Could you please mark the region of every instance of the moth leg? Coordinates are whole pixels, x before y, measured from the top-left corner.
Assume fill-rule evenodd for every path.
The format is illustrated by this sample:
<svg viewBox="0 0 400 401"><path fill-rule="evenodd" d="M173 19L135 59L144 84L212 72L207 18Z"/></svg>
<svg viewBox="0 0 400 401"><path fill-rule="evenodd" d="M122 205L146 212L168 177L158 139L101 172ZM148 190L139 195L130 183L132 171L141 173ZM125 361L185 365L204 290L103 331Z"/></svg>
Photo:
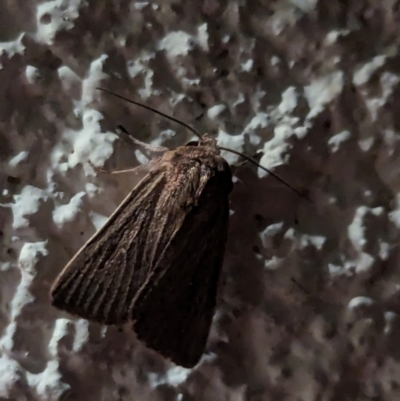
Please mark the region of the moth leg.
<svg viewBox="0 0 400 401"><path fill-rule="evenodd" d="M140 141L135 138L131 137L129 137L132 142L136 145L144 150L148 153L153 157L159 157L163 155L164 153L168 151L168 148L160 146L153 146Z"/></svg>
<svg viewBox="0 0 400 401"><path fill-rule="evenodd" d="M243 160L245 161L242 161L236 164L234 167L239 169L239 168L248 163L248 160Z"/></svg>
<svg viewBox="0 0 400 401"><path fill-rule="evenodd" d="M121 170L109 170L103 169L93 165L94 164L90 161L88 161L88 162L93 169L98 173L108 174L117 175L115 174L134 173L138 173L143 167L143 170L145 166L140 165L133 168Z"/></svg>
<svg viewBox="0 0 400 401"><path fill-rule="evenodd" d="M153 146L143 142L133 137L124 127L120 125L118 129L125 133L134 144L146 152L152 158L160 157L169 150L168 148L160 146Z"/></svg>

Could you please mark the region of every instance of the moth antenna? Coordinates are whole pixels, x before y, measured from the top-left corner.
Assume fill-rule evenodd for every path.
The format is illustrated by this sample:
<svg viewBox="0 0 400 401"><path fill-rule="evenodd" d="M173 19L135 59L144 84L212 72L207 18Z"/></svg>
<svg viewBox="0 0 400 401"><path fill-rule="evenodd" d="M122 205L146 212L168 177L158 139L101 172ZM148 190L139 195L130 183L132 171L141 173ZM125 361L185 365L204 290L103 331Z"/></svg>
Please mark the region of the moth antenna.
<svg viewBox="0 0 400 401"><path fill-rule="evenodd" d="M312 294L297 281L295 278L291 277L291 281L297 285L303 292L309 296L313 295Z"/></svg>
<svg viewBox="0 0 400 401"><path fill-rule="evenodd" d="M308 196L303 193L292 186L277 175L267 168L258 163L252 158L241 153L225 147L217 146L219 147L219 149L238 155L242 157L246 160L252 163L256 166L260 168L270 174L276 179L282 183L287 187L296 193L301 197L311 202L311 201Z"/></svg>
<svg viewBox="0 0 400 401"><path fill-rule="evenodd" d="M123 127L125 126L120 125L119 124L117 128L119 129L124 133L129 136L131 136L130 132Z"/></svg>
<svg viewBox="0 0 400 401"><path fill-rule="evenodd" d="M192 127L188 124L177 119L169 115L163 113L159 111L148 106L125 97L121 95L115 93L103 88L97 87L97 89L121 99L153 112L163 117L181 125L196 135L200 139L202 139L202 135L199 133ZM293 187L277 175L268 169L262 166L258 163L252 158L245 155L239 152L223 147L217 146L222 150L238 155L270 174L275 178L282 183L287 187L296 193L301 197L306 199L311 202L311 200L304 194L298 190ZM129 134L121 125L120 128L125 133Z"/></svg>
<svg viewBox="0 0 400 401"><path fill-rule="evenodd" d="M143 108L153 112L163 117L181 125L193 133L200 139L202 139L202 135L199 133L192 127L190 125L183 122L159 111L148 106L130 99L123 96L99 87L95 88L99 90L100 90L116 97Z"/></svg>

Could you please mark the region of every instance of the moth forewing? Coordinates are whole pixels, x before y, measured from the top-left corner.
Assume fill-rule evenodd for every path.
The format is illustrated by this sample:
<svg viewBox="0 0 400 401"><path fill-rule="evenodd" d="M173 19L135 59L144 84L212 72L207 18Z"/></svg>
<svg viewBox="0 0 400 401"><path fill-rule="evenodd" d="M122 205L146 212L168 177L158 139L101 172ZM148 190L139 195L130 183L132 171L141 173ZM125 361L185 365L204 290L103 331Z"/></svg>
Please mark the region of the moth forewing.
<svg viewBox="0 0 400 401"><path fill-rule="evenodd" d="M97 231L82 247L73 257L59 274L53 284L50 291L51 299L53 306L79 316L101 323L107 323L99 316L93 316L93 309L89 309L87 316L84 316L84 312L79 309L83 302L91 299L96 292L86 293L85 284L89 284L89 273L94 274L91 269L97 260L91 256L101 245L105 237L110 237L111 241L115 230L113 223L123 210L127 211L133 206L132 199L135 199L146 196L145 188L149 188L159 183L159 179L155 179L151 180L153 174L147 174L127 196L109 218L102 228ZM93 276L93 280L101 278L101 268L98 273Z"/></svg>
<svg viewBox="0 0 400 401"><path fill-rule="evenodd" d="M51 293L53 305L70 313L99 323L120 325L132 321L138 338L148 346L179 365L190 367L196 364L204 351L215 307L218 284L228 232L229 196L233 186L230 166L220 155L214 139L206 136L201 138L197 146L182 146L167 152L158 160L153 168L130 193L101 229L85 244L62 271L52 286Z"/></svg>

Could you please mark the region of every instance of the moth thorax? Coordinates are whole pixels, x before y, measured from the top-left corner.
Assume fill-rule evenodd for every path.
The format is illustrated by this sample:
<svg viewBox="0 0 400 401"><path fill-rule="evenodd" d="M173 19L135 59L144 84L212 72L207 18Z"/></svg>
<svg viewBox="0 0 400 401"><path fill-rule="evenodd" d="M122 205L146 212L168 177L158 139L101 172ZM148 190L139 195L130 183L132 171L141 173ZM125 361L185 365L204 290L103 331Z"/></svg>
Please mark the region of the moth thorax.
<svg viewBox="0 0 400 401"><path fill-rule="evenodd" d="M199 146L204 146L213 148L217 149L217 140L205 133L199 141Z"/></svg>

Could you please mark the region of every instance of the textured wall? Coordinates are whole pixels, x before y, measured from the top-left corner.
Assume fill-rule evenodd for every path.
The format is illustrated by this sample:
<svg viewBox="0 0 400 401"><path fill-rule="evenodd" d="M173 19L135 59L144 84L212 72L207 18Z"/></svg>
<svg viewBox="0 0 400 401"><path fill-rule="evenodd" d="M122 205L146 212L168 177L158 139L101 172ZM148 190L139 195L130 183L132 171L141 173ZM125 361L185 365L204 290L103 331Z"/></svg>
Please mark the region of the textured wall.
<svg viewBox="0 0 400 401"><path fill-rule="evenodd" d="M156 3L115 0L57 0L53 1L3 0L0 4L0 204L1 246L0 253L0 400L78 400L93 401L134 400L254 400L398 400L400 395L399 251L400 206L399 187L400 148L399 33L399 1L251 0L160 1ZM171 114L203 131L217 135L220 144L252 155L259 152L259 161L296 187L308 190L313 204L303 200L257 168L247 164L235 170L237 177L231 199L232 216L219 302L206 353L200 364L191 371L176 367L136 342L134 334L101 327L59 312L49 305L48 291L52 281L72 255L101 226L134 184L134 176L98 176L88 162L107 168L127 168L147 161L130 142L115 134L115 127L121 123L140 140L172 148L191 139L183 128L94 90L95 86L103 86ZM234 165L238 159L227 154L227 160Z"/></svg>

